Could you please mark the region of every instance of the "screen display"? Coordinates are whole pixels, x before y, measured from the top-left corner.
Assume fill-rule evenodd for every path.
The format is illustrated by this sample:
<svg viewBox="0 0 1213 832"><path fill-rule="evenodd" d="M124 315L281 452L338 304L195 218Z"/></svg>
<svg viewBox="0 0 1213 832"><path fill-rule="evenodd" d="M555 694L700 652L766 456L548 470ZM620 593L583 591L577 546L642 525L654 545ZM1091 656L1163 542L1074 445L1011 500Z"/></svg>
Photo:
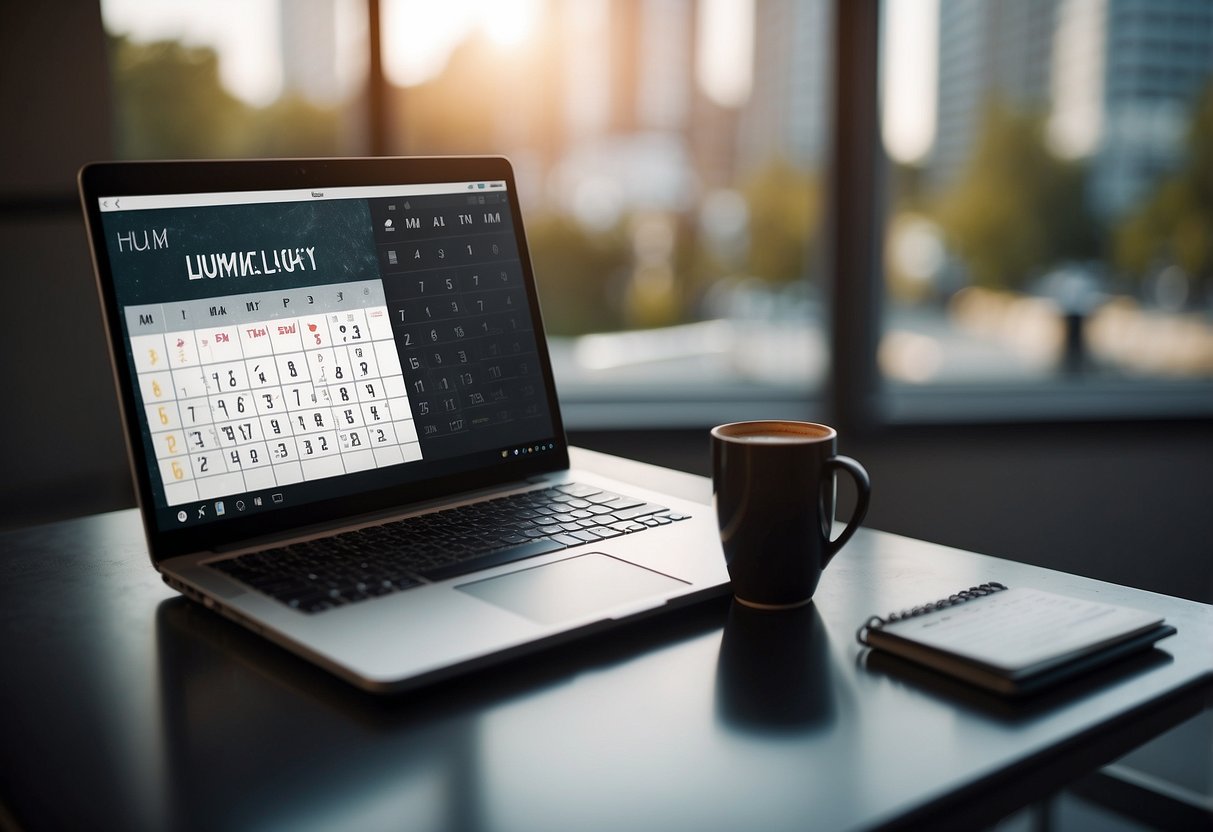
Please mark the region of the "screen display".
<svg viewBox="0 0 1213 832"><path fill-rule="evenodd" d="M518 460L555 449L557 439L505 181L335 189L99 198L100 214L125 352L146 459L156 525L163 531L225 520Z"/></svg>

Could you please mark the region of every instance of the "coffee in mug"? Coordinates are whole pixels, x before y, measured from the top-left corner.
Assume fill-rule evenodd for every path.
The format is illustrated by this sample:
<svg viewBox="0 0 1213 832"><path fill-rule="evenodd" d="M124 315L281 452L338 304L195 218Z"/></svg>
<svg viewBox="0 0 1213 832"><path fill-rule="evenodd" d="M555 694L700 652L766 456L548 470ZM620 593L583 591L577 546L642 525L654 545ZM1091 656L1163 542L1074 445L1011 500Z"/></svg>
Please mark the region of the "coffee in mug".
<svg viewBox="0 0 1213 832"><path fill-rule="evenodd" d="M776 609L806 604L813 596L824 568L854 533L866 515L870 496L870 478L860 462L836 453L837 432L829 426L807 422L772 420L726 424L711 429L714 503L732 589L738 601L752 607ZM843 533L831 540L835 503L835 473L846 471L857 485L857 503Z"/></svg>

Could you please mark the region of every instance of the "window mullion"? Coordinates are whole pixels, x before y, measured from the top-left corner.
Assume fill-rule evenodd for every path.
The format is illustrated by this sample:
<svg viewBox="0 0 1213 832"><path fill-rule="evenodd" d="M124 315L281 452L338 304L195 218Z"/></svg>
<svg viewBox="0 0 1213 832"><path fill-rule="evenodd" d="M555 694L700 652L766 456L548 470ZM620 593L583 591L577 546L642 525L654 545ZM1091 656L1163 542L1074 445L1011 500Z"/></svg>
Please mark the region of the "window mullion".
<svg viewBox="0 0 1213 832"><path fill-rule="evenodd" d="M834 9L831 140L826 228L826 270L829 300L830 354L827 393L833 420L848 432L875 428L880 422L880 379L877 363L877 346L881 321L881 253L884 239L880 197L884 167L878 108L879 0L835 0Z"/></svg>

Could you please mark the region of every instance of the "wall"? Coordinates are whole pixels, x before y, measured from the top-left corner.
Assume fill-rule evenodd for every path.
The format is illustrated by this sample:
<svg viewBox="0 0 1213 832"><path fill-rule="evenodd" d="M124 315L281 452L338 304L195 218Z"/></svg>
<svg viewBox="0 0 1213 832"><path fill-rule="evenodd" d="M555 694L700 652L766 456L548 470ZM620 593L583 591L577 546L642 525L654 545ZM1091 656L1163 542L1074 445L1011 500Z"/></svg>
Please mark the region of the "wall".
<svg viewBox="0 0 1213 832"><path fill-rule="evenodd" d="M0 259L6 315L0 360L4 404L0 424L0 526L58 516L88 507L110 508L132 503L97 298L74 180L81 163L111 156L108 77L98 4L85 2L0 3L0 110L6 117L0 136Z"/></svg>

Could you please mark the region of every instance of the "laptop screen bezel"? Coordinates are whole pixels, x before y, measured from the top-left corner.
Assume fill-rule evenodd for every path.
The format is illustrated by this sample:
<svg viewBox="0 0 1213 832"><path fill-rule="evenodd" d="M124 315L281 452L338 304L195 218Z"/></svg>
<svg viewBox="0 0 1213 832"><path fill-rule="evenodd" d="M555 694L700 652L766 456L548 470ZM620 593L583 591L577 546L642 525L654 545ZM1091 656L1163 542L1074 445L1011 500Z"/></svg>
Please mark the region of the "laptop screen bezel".
<svg viewBox="0 0 1213 832"><path fill-rule="evenodd" d="M239 160L235 161L116 162L88 164L79 171L78 180L117 391L131 469L151 557L154 563L177 555L237 547L246 541L280 538L355 517L395 510L407 510L411 505L500 486L569 468L568 448L558 404L548 347L511 164L505 157L428 157L416 158ZM166 530L156 527L150 466L137 418L139 399L126 356L120 308L101 218L99 198L110 197L434 184L484 180L504 180L545 389L555 449L502 464L344 496L206 524Z"/></svg>

